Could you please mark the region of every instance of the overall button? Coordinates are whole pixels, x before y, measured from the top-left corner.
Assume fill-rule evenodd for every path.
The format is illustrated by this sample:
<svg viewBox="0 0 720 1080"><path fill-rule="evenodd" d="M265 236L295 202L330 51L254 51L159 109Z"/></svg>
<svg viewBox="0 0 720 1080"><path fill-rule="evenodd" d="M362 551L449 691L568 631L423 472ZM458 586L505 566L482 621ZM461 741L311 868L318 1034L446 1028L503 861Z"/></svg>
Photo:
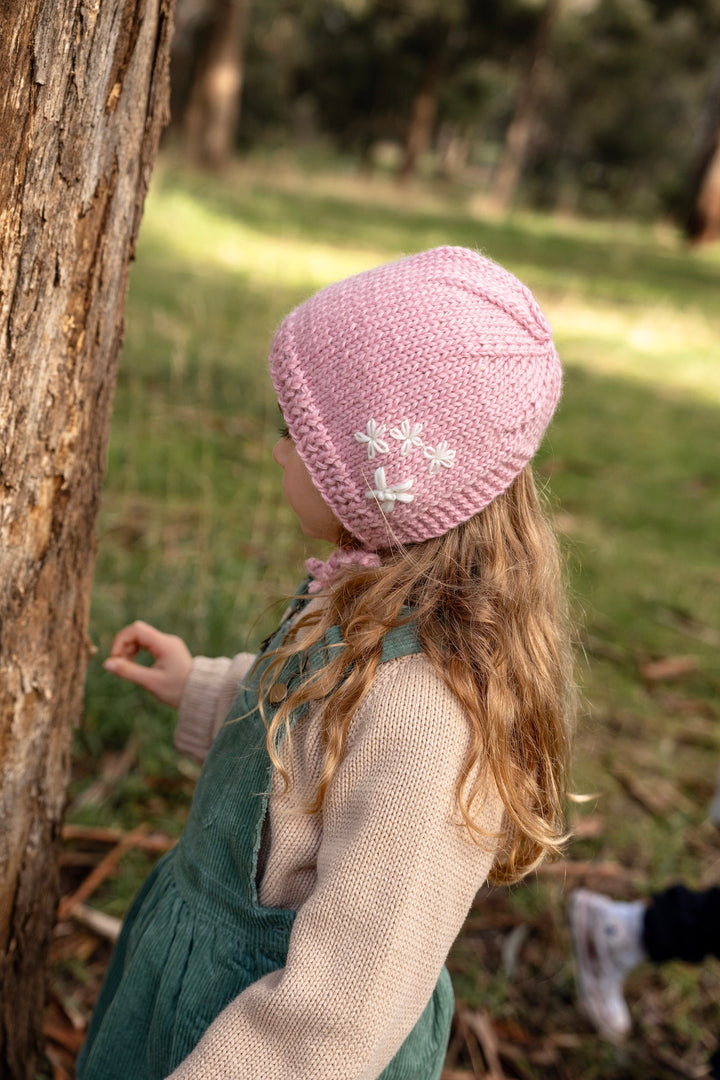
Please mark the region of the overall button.
<svg viewBox="0 0 720 1080"><path fill-rule="evenodd" d="M273 705L279 705L286 699L288 692L287 684L279 682L273 685L268 692L268 700Z"/></svg>

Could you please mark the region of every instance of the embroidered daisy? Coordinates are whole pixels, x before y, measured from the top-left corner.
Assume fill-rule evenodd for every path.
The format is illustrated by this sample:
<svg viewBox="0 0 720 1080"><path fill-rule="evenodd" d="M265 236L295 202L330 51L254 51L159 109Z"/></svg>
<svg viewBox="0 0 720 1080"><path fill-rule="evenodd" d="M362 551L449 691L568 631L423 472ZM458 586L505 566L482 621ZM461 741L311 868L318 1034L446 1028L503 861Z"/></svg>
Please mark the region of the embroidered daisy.
<svg viewBox="0 0 720 1080"><path fill-rule="evenodd" d="M403 420L399 426L391 429L390 432L391 437L401 442L400 452L402 456L406 456L412 452L413 448L419 448L423 446L422 440L420 436L423 427L422 423L411 424L408 420Z"/></svg>
<svg viewBox="0 0 720 1080"><path fill-rule="evenodd" d="M435 475L440 471L441 467L449 468L453 466L456 453L455 449L449 449L447 441L442 441L435 448L427 446L424 450L424 456L430 460L429 471L430 475Z"/></svg>
<svg viewBox="0 0 720 1080"><path fill-rule="evenodd" d="M376 423L374 419L370 419L367 423L365 432L355 432L354 436L357 441L367 445L367 449L368 459L373 460L376 454L385 454L389 452L389 447L387 443L383 438L386 431L386 425Z"/></svg>
<svg viewBox="0 0 720 1080"><path fill-rule="evenodd" d="M375 499L384 513L389 515L393 510L396 503L411 503L414 499L414 495L409 492L413 484L413 479L409 478L396 484L389 485L386 480L384 467L380 467L375 470L373 483L375 488L366 492L366 498Z"/></svg>

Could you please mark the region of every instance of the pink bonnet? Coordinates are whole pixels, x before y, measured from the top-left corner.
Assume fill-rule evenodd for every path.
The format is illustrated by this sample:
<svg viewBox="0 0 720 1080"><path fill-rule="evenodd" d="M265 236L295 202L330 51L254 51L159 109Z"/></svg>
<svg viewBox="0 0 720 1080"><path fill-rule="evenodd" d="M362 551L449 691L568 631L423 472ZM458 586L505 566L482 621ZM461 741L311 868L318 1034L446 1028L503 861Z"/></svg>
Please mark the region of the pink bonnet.
<svg viewBox="0 0 720 1080"><path fill-rule="evenodd" d="M470 249L443 246L386 264L326 287L291 312L278 329L270 355L270 371L284 417L298 451L317 489L340 521L369 550L381 550L394 542L411 543L438 536L473 516L505 489L532 457L553 414L561 391L561 369L549 326L530 291L508 271Z"/></svg>

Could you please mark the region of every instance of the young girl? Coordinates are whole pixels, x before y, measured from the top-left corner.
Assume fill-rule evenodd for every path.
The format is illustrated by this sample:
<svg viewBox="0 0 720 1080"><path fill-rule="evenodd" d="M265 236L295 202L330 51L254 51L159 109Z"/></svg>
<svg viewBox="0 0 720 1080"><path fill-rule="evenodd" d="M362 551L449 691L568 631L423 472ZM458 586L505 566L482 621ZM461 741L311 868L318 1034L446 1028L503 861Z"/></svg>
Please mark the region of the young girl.
<svg viewBox="0 0 720 1080"><path fill-rule="evenodd" d="M256 656L193 660L182 642L139 622L119 632L106 667L180 708L176 745L205 762L182 839L153 871L130 910L81 1054L79 1080L439 1080L447 1045L454 999L444 961L483 882L515 882L561 845L572 706L570 653L555 540L539 507L529 464L560 396L561 372L548 325L528 289L504 269L469 249L444 247L402 259L328 287L291 312L277 331L269 366L287 428L274 449L285 492L306 534L338 545L327 564L309 560L310 578L300 587L281 625ZM149 670L132 662L138 649L148 649L156 661Z"/></svg>

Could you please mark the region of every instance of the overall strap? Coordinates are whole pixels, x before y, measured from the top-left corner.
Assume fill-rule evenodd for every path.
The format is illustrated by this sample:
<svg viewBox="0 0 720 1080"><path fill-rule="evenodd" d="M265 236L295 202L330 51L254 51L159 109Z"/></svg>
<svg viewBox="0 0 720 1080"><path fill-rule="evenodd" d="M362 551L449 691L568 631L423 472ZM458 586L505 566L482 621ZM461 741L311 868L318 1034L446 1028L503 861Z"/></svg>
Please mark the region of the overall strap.
<svg viewBox="0 0 720 1080"><path fill-rule="evenodd" d="M381 663L422 652L412 608L404 606L400 612L405 622L388 630L383 637ZM291 673L296 676L298 667L307 673L315 672L331 660L333 652L339 648L346 648L340 627L334 626L327 631L322 641L312 647L307 657L299 664L290 663L288 667L295 670ZM277 647L281 644L290 623L311 598L308 589L312 579L310 576L304 579L290 603L285 617L280 627L261 644L260 653L266 651L270 645Z"/></svg>
<svg viewBox="0 0 720 1080"><path fill-rule="evenodd" d="M402 657L419 653L423 651L417 632L416 625L412 620L391 628L383 636L380 664ZM333 626L327 632L321 642L311 648L305 663L305 670L311 675L331 661L336 650L347 648L339 626ZM408 609L405 613L409 620L412 612Z"/></svg>
<svg viewBox="0 0 720 1080"><path fill-rule="evenodd" d="M383 639L383 647L381 659L381 663L422 652L422 648L417 631L417 625L413 620L388 630ZM410 609L404 609L407 615L411 615Z"/></svg>

